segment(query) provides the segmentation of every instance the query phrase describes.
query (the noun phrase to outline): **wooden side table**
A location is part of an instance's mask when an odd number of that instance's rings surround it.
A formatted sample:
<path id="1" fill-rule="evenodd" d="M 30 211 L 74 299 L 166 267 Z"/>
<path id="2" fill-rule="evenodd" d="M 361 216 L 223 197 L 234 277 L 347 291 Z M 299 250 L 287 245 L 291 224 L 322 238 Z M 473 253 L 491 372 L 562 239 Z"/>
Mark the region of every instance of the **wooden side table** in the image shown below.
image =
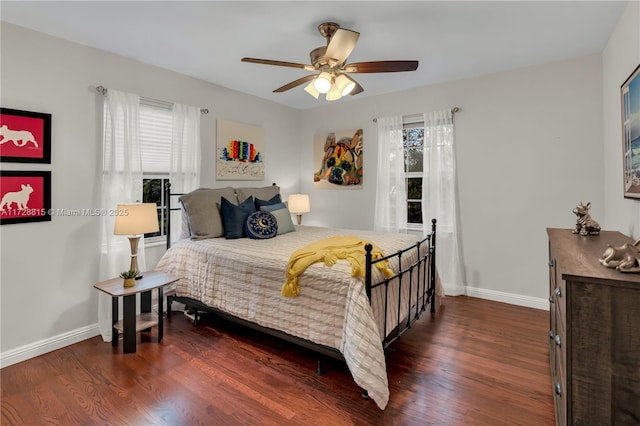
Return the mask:
<path id="1" fill-rule="evenodd" d="M 136 335 L 138 331 L 150 329 L 154 325 L 158 325 L 158 343 L 163 339 L 163 287 L 168 285 L 178 280 L 175 276 L 158 271 L 149 271 L 142 274 L 144 278 L 138 279 L 133 287 L 124 288 L 122 278 L 115 278 L 98 283 L 93 286 L 112 297 L 112 319 L 113 323 L 112 338 L 112 346 L 117 348 L 119 332 L 123 333 L 123 353 L 136 353 Z M 158 290 L 158 315 L 151 313 L 151 296 L 154 289 Z M 123 297 L 123 321 L 118 321 L 118 297 Z M 136 296 L 139 292 L 141 301 L 140 314 L 136 316 Z"/>

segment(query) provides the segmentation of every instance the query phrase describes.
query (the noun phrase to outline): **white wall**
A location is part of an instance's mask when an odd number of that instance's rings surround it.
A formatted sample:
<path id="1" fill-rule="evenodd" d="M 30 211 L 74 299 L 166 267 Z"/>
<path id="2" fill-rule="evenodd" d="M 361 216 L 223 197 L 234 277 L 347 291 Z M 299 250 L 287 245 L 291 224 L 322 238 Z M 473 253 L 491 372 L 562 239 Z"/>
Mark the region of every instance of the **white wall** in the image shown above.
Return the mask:
<path id="1" fill-rule="evenodd" d="M 576 220 L 570 211 L 578 201 L 592 201 L 592 215 L 607 227 L 640 237 L 640 202 L 622 199 L 619 86 L 640 61 L 640 3 L 631 2 L 601 56 L 586 57 L 405 92 L 336 103 L 301 112 L 148 65 L 2 23 L 1 106 L 53 113 L 52 164 L 28 166 L 2 163 L 2 169 L 51 170 L 53 208 L 97 208 L 99 198 L 101 99 L 92 88 L 97 84 L 154 98 L 196 105 L 211 110 L 202 121 L 203 161 L 202 186 L 253 185 L 214 181 L 215 119 L 226 119 L 265 127 L 267 167 L 265 181 L 255 185 L 279 183 L 285 195 L 298 190 L 312 194 L 312 212 L 304 216 L 304 224 L 369 229 L 373 223 L 377 145 L 377 133 L 373 117 L 415 113 L 459 106 L 456 122 L 463 248 L 470 294 L 543 307 L 547 289 L 545 227 L 572 227 Z M 87 217 L 54 217 L 50 223 L 7 225 L 0 228 L 2 268 L 0 278 L 0 359 L 2 366 L 97 334 L 97 295 L 92 286 L 98 278 L 98 219 Z M 313 190 L 313 138 L 316 133 L 362 127 L 365 135 L 365 177 L 362 191 Z M 300 158 L 299 171 L 289 167 L 292 159 Z M 287 158 L 286 168 L 279 160 Z"/>
<path id="2" fill-rule="evenodd" d="M 52 170 L 52 207 L 60 209 L 99 208 L 101 159 L 101 106 L 103 98 L 93 90 L 96 85 L 137 93 L 143 96 L 208 108 L 210 112 L 202 117 L 202 137 L 203 151 L 202 186 L 262 186 L 277 182 L 285 194 L 298 191 L 298 171 L 288 167 L 278 167 L 278 159 L 299 157 L 299 111 L 125 58 L 51 37 L 3 22 L 1 29 L 1 102 L 2 107 L 52 113 L 52 165 L 1 164 L 4 170 Z M 98 279 L 99 243 L 99 217 L 53 217 L 52 222 L 6 225 L 1 227 L 1 346 L 2 366 L 97 334 L 97 291 L 92 286 Z M 262 126 L 265 130 L 266 170 L 264 182 L 216 182 L 214 173 L 215 119 L 224 119 Z"/>
<path id="3" fill-rule="evenodd" d="M 373 227 L 377 148 L 377 131 L 372 119 L 379 116 L 418 113 L 457 106 L 461 108 L 455 119 L 463 251 L 468 278 L 469 294 L 545 308 L 548 283 L 546 227 L 574 227 L 576 218 L 571 211 L 579 201 L 592 201 L 592 217 L 602 219 L 604 212 L 603 166 L 601 155 L 602 115 L 601 64 L 599 55 L 523 69 L 404 92 L 340 103 L 302 112 L 302 129 L 301 188 L 311 194 L 312 212 L 304 216 L 305 223 L 362 229 Z M 315 134 L 332 130 L 344 130 L 360 127 L 364 129 L 364 186 L 362 190 L 314 190 L 311 172 L 318 167 L 313 161 L 312 141 Z"/>
<path id="4" fill-rule="evenodd" d="M 603 128 L 605 199 L 605 225 L 607 229 L 617 230 L 635 238 L 640 238 L 640 200 L 627 199 L 623 198 L 623 181 L 621 113 L 620 87 L 640 63 L 640 2 L 630 2 L 614 31 L 603 53 Z"/>

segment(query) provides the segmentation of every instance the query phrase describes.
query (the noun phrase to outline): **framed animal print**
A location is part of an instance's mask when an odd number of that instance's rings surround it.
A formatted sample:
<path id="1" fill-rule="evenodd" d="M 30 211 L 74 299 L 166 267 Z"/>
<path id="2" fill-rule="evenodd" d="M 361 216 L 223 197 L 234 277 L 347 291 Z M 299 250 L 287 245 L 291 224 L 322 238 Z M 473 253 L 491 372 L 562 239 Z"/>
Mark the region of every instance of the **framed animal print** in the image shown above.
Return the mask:
<path id="1" fill-rule="evenodd" d="M 314 162 L 316 168 L 314 172 L 314 189 L 361 189 L 363 184 L 363 129 L 350 130 L 325 133 L 316 135 L 314 139 Z"/>
<path id="2" fill-rule="evenodd" d="M 51 114 L 18 110 L 6 108 L 0 108 L 0 161 L 5 162 L 30 163 L 38 163 L 51 164 Z"/>
<path id="3" fill-rule="evenodd" d="M 621 86 L 622 128 L 623 160 L 624 198 L 640 199 L 640 64 Z"/>
<path id="4" fill-rule="evenodd" d="M 10 171 L 0 170 L 0 225 L 31 222 L 51 221 L 51 171 Z"/>

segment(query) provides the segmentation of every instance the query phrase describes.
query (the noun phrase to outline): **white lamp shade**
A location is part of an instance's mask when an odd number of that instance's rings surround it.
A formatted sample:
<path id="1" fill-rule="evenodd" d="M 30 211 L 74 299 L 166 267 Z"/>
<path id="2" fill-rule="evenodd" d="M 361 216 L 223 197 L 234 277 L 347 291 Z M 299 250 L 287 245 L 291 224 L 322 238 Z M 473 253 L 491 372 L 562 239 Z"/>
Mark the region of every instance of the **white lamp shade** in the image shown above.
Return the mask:
<path id="1" fill-rule="evenodd" d="M 288 199 L 288 205 L 289 211 L 295 214 L 307 213 L 310 212 L 310 202 L 308 194 L 291 194 Z"/>
<path id="2" fill-rule="evenodd" d="M 338 89 L 341 95 L 344 96 L 348 95 L 355 87 L 355 81 L 343 74 L 340 74 L 335 80 L 335 85 Z"/>
<path id="3" fill-rule="evenodd" d="M 332 101 L 339 100 L 342 96 L 338 87 L 334 84 L 331 88 L 331 89 L 326 95 L 326 100 L 328 101 Z"/>
<path id="4" fill-rule="evenodd" d="M 159 228 L 157 213 L 157 207 L 155 203 L 133 203 L 129 204 L 118 204 L 117 209 L 117 214 L 115 220 L 114 235 L 139 235 L 147 233 L 157 232 Z"/>
<path id="5" fill-rule="evenodd" d="M 315 89 L 320 93 L 327 93 L 331 88 L 331 75 L 326 72 L 321 72 L 319 76 L 313 81 Z"/>
<path id="6" fill-rule="evenodd" d="M 314 82 L 313 80 L 312 82 L 307 85 L 304 90 L 315 98 L 318 99 L 319 95 L 319 92 L 315 89 Z"/>

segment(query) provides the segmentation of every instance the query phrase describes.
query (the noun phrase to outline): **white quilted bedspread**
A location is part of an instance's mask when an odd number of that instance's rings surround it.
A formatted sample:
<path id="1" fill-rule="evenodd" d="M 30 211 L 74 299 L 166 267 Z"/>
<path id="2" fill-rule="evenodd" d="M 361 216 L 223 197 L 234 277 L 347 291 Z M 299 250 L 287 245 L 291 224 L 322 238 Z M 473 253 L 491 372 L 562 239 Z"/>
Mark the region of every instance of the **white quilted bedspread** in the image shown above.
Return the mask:
<path id="1" fill-rule="evenodd" d="M 417 237 L 409 235 L 298 226 L 296 231 L 265 240 L 242 239 L 230 240 L 219 238 L 194 241 L 182 240 L 174 244 L 159 262 L 156 269 L 173 274 L 181 278 L 176 284 L 177 295 L 192 298 L 241 318 L 305 339 L 340 350 L 356 383 L 366 391 L 382 410 L 387 405 L 389 394 L 384 354 L 382 344 L 382 315 L 375 315 L 374 310 L 382 311 L 383 290 L 374 293 L 373 308 L 369 303 L 362 280 L 350 276 L 351 268 L 347 261 L 341 260 L 331 268 L 319 263 L 310 266 L 300 277 L 301 294 L 296 298 L 281 297 L 280 291 L 285 279 L 285 269 L 292 252 L 320 239 L 336 235 L 354 235 L 378 245 L 387 255 L 415 243 Z M 397 296 L 390 298 L 392 319 L 397 315 Z M 374 268 L 374 283 L 383 276 Z M 406 315 L 406 309 L 401 309 L 401 319 Z M 398 266 L 391 263 L 390 267 L 396 272 Z M 387 324 L 387 332 L 396 325 Z"/>

